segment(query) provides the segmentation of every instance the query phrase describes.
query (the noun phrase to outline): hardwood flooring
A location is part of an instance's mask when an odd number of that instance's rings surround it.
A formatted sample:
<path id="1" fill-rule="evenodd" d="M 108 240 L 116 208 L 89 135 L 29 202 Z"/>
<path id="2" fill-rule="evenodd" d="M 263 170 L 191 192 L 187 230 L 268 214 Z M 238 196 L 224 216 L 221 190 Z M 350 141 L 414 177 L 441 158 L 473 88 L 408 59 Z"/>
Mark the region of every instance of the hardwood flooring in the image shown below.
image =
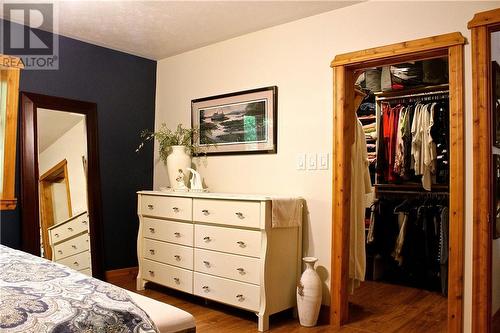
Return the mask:
<path id="1" fill-rule="evenodd" d="M 270 319 L 270 332 L 285 333 L 319 333 L 328 332 L 351 333 L 388 333 L 397 332 L 436 333 L 446 331 L 446 317 L 447 303 L 446 299 L 438 294 L 411 288 L 373 282 L 365 282 L 350 299 L 350 306 L 351 322 L 339 330 L 334 330 L 328 325 L 319 325 L 313 328 L 306 328 L 299 325 L 298 319 L 294 319 L 291 311 L 287 311 L 273 315 Z M 198 333 L 220 333 L 224 332 L 251 333 L 257 332 L 257 317 L 252 313 L 214 302 L 206 301 L 204 299 L 152 284 L 148 284 L 146 290 L 138 293 L 172 305 L 191 313 L 195 319 Z M 135 291 L 135 281 L 128 278 L 119 278 L 110 282 L 128 290 Z"/>

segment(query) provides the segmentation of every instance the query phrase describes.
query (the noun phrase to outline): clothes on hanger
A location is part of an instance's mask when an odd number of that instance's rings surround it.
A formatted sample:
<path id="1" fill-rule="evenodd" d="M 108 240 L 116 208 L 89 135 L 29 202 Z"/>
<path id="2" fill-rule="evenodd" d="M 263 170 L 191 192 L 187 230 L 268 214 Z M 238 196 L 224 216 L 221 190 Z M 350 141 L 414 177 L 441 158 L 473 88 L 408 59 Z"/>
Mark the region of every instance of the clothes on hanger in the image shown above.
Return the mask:
<path id="1" fill-rule="evenodd" d="M 381 257 L 385 267 L 377 267 L 376 270 L 385 272 L 381 280 L 440 292 L 446 295 L 447 291 L 448 261 L 448 241 L 449 237 L 448 214 L 448 208 L 443 199 L 430 199 L 419 196 L 409 199 L 379 197 L 372 207 L 372 213 L 367 240 L 375 254 Z"/>

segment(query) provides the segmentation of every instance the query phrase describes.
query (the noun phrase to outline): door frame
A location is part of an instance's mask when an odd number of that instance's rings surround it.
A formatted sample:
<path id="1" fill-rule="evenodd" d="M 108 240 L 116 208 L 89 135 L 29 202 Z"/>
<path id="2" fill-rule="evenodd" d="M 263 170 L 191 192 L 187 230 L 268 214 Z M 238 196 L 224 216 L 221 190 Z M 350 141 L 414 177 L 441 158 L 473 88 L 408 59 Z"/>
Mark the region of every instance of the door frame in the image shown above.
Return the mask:
<path id="1" fill-rule="evenodd" d="M 467 24 L 471 32 L 472 72 L 473 147 L 473 256 L 472 297 L 472 331 L 489 333 L 491 329 L 492 313 L 492 241 L 494 221 L 491 215 L 493 199 L 491 174 L 492 176 L 492 154 L 491 149 L 492 145 L 491 74 L 491 62 L 490 35 L 492 31 L 500 30 L 500 8 L 475 14 L 473 19 Z"/>
<path id="2" fill-rule="evenodd" d="M 38 163 L 37 120 L 37 109 L 42 108 L 82 114 L 86 116 L 87 153 L 88 159 L 87 194 L 90 235 L 91 262 L 93 277 L 104 279 L 102 242 L 103 236 L 101 200 L 101 192 L 98 145 L 97 105 L 93 103 L 32 93 L 26 92 L 21 92 L 21 112 L 20 116 L 21 128 L 20 134 L 21 156 L 21 177 L 22 223 L 22 250 L 40 257 L 39 200 L 38 182 L 39 178 Z"/>
<path id="3" fill-rule="evenodd" d="M 465 190 L 464 155 L 463 68 L 463 46 L 467 40 L 458 32 L 420 39 L 339 55 L 331 62 L 334 78 L 333 92 L 334 96 L 333 186 L 332 207 L 331 289 L 330 323 L 337 328 L 347 323 L 348 319 L 349 226 L 350 222 L 350 190 L 351 174 L 350 170 L 351 146 L 354 141 L 355 110 L 353 105 L 354 95 L 355 72 L 365 68 L 381 66 L 408 61 L 412 61 L 447 56 L 449 65 L 450 129 L 450 182 L 449 189 L 450 213 L 448 303 L 448 333 L 462 332 L 463 318 L 464 241 L 464 194 Z"/>

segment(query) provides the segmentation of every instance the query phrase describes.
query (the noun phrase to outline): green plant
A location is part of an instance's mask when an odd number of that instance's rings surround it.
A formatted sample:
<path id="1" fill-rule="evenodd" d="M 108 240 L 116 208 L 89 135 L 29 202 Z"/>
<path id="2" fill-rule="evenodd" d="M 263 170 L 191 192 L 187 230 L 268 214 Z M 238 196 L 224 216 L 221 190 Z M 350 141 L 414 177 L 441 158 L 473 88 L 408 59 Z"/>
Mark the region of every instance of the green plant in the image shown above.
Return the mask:
<path id="1" fill-rule="evenodd" d="M 167 127 L 164 122 L 156 132 L 149 130 L 143 130 L 140 135 L 142 139 L 142 141 L 136 150 L 137 153 L 143 148 L 146 143 L 154 138 L 159 142 L 159 152 L 161 160 L 166 164 L 167 157 L 172 151 L 172 146 L 185 146 L 188 151 L 195 155 L 201 153 L 200 147 L 192 142 L 198 142 L 199 134 L 199 128 L 183 128 L 182 124 L 178 124 L 174 132 Z"/>

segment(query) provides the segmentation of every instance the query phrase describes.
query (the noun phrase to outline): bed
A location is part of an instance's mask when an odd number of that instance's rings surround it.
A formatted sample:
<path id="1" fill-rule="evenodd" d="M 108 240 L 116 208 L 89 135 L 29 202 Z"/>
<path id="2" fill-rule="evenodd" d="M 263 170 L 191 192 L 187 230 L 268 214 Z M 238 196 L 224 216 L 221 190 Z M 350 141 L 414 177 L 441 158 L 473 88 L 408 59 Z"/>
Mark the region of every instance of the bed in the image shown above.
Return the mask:
<path id="1" fill-rule="evenodd" d="M 85 275 L 59 264 L 16 250 L 0 245 L 0 332 L 31 332 L 35 333 L 46 332 L 82 332 L 123 333 L 127 332 L 146 333 L 195 332 L 194 318 L 188 313 L 182 310 Z"/>

